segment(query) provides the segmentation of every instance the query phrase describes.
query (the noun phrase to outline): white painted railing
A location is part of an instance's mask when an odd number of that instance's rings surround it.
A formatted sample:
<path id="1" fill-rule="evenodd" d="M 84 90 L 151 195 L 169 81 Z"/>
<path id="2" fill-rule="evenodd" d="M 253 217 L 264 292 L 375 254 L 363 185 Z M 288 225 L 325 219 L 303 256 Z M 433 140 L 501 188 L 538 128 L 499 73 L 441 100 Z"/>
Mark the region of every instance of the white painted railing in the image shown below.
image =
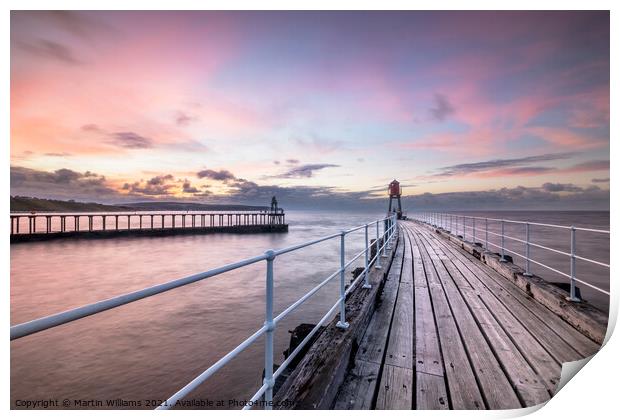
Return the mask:
<path id="1" fill-rule="evenodd" d="M 532 276 L 531 263 L 535 264 L 567 278 L 570 280 L 570 292 L 569 301 L 579 302 L 575 287 L 576 282 L 609 296 L 611 292 L 576 277 L 576 261 L 578 260 L 602 267 L 609 268 L 610 264 L 585 257 L 576 254 L 576 231 L 590 232 L 609 235 L 610 231 L 606 230 L 521 221 L 481 217 L 458 214 L 430 212 L 412 213 L 408 218 L 420 221 L 429 225 L 443 229 L 474 243 L 478 241 L 486 250 L 490 250 L 489 245 L 496 247 L 500 252 L 500 261 L 506 262 L 505 253 L 509 252 L 524 259 L 526 264 L 524 276 Z M 530 238 L 530 226 L 537 226 L 570 231 L 570 253 L 532 242 Z M 530 258 L 530 247 L 542 249 L 570 258 L 570 274 L 536 260 Z M 505 224 L 515 224 L 524 226 L 524 239 L 513 237 L 505 234 Z M 524 245 L 524 255 L 514 250 L 505 247 L 505 238 L 520 243 Z M 489 231 L 489 222 L 499 224 L 499 232 Z M 489 234 L 500 239 L 500 245 L 489 240 Z M 484 232 L 484 238 L 477 236 L 477 232 Z M 471 232 L 470 237 L 467 236 L 467 232 Z"/>
<path id="2" fill-rule="evenodd" d="M 381 269 L 381 258 L 387 257 L 387 250 L 391 249 L 397 234 L 396 214 L 351 229 L 293 246 L 276 250 L 268 250 L 263 254 L 197 274 L 108 299 L 13 326 L 10 330 L 10 339 L 14 340 L 142 299 L 262 261 L 266 261 L 266 276 L 265 321 L 263 326 L 160 405 L 158 409 L 172 409 L 178 401 L 186 396 L 253 343 L 261 336 L 265 334 L 265 350 L 264 379 L 263 384 L 250 399 L 243 409 L 251 409 L 263 396 L 265 410 L 273 407 L 273 387 L 277 378 L 318 331 L 322 325 L 329 320 L 336 310 L 340 310 L 340 318 L 337 324 L 337 328 L 346 329 L 350 325 L 346 322 L 345 305 L 346 297 L 363 277 L 363 288 L 369 288 L 368 275 L 373 264 L 376 269 Z M 340 268 L 333 273 L 275 317 L 273 313 L 274 289 L 274 265 L 276 257 L 333 239 L 340 237 Z M 339 295 L 334 304 L 304 339 L 288 356 L 275 372 L 273 372 L 274 358 L 273 345 L 275 328 L 281 320 L 305 302 L 319 290 L 338 275 L 340 282 Z M 361 229 L 365 231 L 365 248 L 349 260 L 345 262 L 345 252 L 346 236 Z M 345 271 L 357 260 L 364 254 L 364 269 L 352 282 L 348 288 L 345 287 Z M 370 260 L 369 255 L 372 246 L 369 242 L 369 230 L 375 228 L 376 239 L 375 256 Z"/>

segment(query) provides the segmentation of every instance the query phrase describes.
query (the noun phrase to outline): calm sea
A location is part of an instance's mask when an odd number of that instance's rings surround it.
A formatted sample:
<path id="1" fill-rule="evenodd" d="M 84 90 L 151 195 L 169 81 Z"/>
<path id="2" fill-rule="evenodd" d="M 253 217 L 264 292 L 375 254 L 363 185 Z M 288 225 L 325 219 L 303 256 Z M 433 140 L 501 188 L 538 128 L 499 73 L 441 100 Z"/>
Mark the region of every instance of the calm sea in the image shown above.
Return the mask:
<path id="1" fill-rule="evenodd" d="M 254 265 L 11 342 L 11 405 L 16 409 L 16 399 L 105 400 L 122 399 L 143 401 L 166 399 L 262 326 L 264 314 L 264 262 Z M 291 212 L 286 215 L 291 227 L 289 233 L 246 235 L 220 234 L 155 238 L 129 238 L 98 240 L 69 240 L 11 245 L 11 325 L 195 273 L 259 254 L 270 248 L 279 248 L 316 238 L 381 217 L 382 213 Z M 275 261 L 275 313 L 280 312 L 338 268 L 339 239 L 334 240 L 279 257 Z M 260 387 L 263 361 L 263 342 L 259 340 L 195 391 L 189 398 L 216 400 L 247 399 Z M 276 331 L 276 363 L 282 361 L 282 351 L 288 346 L 289 330 L 303 322 L 316 323 L 338 297 L 338 283 L 334 281 L 285 319 Z M 608 229 L 609 212 L 492 212 L 466 214 Z M 609 262 L 609 235 L 580 233 L 577 241 L 579 255 Z M 532 228 L 531 239 L 543 245 L 569 250 L 569 233 Z M 609 290 L 609 271 L 577 262 L 577 276 Z M 567 272 L 569 266 L 567 257 L 532 250 L 532 257 Z M 364 247 L 362 231 L 347 240 L 347 256 L 351 257 Z M 608 305 L 607 298 L 581 287 L 583 296 L 606 311 Z M 555 281 L 564 280 L 546 270 L 532 267 L 534 272 Z M 519 227 L 507 227 L 506 234 L 523 236 Z M 506 241 L 506 247 L 520 251 L 521 244 Z"/>

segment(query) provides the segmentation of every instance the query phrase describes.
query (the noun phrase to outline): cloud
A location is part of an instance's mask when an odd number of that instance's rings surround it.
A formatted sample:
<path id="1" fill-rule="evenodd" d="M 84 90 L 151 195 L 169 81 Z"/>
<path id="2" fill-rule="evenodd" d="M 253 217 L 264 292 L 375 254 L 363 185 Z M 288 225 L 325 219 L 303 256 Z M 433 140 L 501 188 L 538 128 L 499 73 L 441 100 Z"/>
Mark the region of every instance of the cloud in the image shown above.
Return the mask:
<path id="1" fill-rule="evenodd" d="M 158 147 L 184 152 L 205 152 L 210 151 L 209 147 L 198 141 L 190 140 L 186 141 L 183 141 L 171 143 L 160 143 Z"/>
<path id="2" fill-rule="evenodd" d="M 165 175 L 158 175 L 146 181 L 142 181 L 131 183 L 125 183 L 121 189 L 130 192 L 128 193 L 134 194 L 152 196 L 167 196 L 172 194 L 172 191 L 176 186 L 174 182 L 174 176 L 170 174 Z"/>
<path id="3" fill-rule="evenodd" d="M 105 177 L 89 171 L 83 172 L 79 172 L 64 168 L 49 172 L 36 170 L 23 167 L 12 166 L 10 169 L 10 175 L 11 195 L 34 196 L 45 198 L 54 198 L 67 199 L 84 198 L 88 197 L 90 199 L 97 198 L 102 199 L 117 196 L 116 190 L 109 185 Z"/>
<path id="4" fill-rule="evenodd" d="M 206 169 L 208 170 L 203 170 L 197 173 L 198 178 L 205 178 L 214 180 L 219 181 L 228 182 L 236 179 L 236 177 L 229 171 L 225 169 L 219 170 L 214 170 Z"/>
<path id="5" fill-rule="evenodd" d="M 591 182 L 596 183 L 608 183 L 610 182 L 610 178 L 608 177 L 606 178 L 593 178 L 591 181 Z"/>
<path id="6" fill-rule="evenodd" d="M 185 113 L 181 111 L 180 110 L 177 114 L 175 121 L 177 125 L 182 126 L 186 126 L 196 120 L 196 118 Z"/>
<path id="7" fill-rule="evenodd" d="M 287 158 L 286 163 L 291 164 L 297 164 L 301 162 L 297 159 L 288 159 Z"/>
<path id="8" fill-rule="evenodd" d="M 103 131 L 97 124 L 89 123 L 90 124 L 85 124 L 81 126 L 81 130 L 89 132 L 103 132 Z"/>
<path id="9" fill-rule="evenodd" d="M 522 175 L 531 173 L 536 174 L 543 173 L 553 169 L 545 167 L 532 167 L 524 166 L 533 163 L 546 162 L 567 159 L 573 157 L 575 153 L 557 153 L 549 154 L 537 155 L 511 159 L 497 159 L 478 162 L 460 164 L 439 168 L 439 172 L 433 175 L 435 177 L 446 177 L 468 175 L 491 171 L 501 169 L 512 173 Z"/>
<path id="10" fill-rule="evenodd" d="M 588 161 L 574 165 L 564 170 L 566 172 L 577 172 L 598 171 L 609 170 L 610 166 L 610 160 L 592 160 Z"/>
<path id="11" fill-rule="evenodd" d="M 149 185 L 164 185 L 166 181 L 174 180 L 174 176 L 170 174 L 166 174 L 168 175 L 162 175 L 156 176 L 147 181 L 148 186 Z"/>
<path id="12" fill-rule="evenodd" d="M 300 147 L 322 154 L 332 153 L 343 148 L 344 143 L 343 141 L 327 139 L 316 135 L 311 135 L 309 139 L 305 139 L 299 138 L 295 140 L 296 144 Z"/>
<path id="13" fill-rule="evenodd" d="M 281 174 L 270 177 L 273 178 L 309 178 L 313 177 L 315 172 L 323 169 L 328 168 L 340 167 L 340 165 L 328 164 L 307 164 L 294 167 L 287 171 Z"/>
<path id="14" fill-rule="evenodd" d="M 571 183 L 566 184 L 558 183 L 552 183 L 548 182 L 543 184 L 541 188 L 545 191 L 552 192 L 580 192 L 584 191 L 584 189 L 575 185 Z"/>
<path id="15" fill-rule="evenodd" d="M 288 209 L 359 210 L 385 211 L 386 196 L 376 197 L 379 186 L 363 191 L 344 191 L 330 186 L 298 186 L 260 185 L 252 181 L 236 177 L 228 170 L 212 171 L 227 174 L 227 192 L 216 194 L 208 190 L 209 184 L 201 185 L 202 189 L 193 187 L 188 179 L 177 179 L 170 174 L 155 175 L 151 179 L 125 183 L 119 190 L 104 177 L 90 171 L 79 172 L 64 168 L 53 171 L 40 171 L 22 167 L 11 167 L 11 195 L 59 199 L 76 199 L 112 203 L 122 203 L 138 198 L 153 200 L 163 197 L 181 202 L 199 198 L 201 202 L 225 204 L 241 204 L 268 205 L 272 196 L 276 196 L 283 207 Z M 610 192 L 595 185 L 583 186 L 547 182 L 538 187 L 520 187 L 435 194 L 427 193 L 402 197 L 405 211 L 436 210 L 508 210 L 521 209 L 544 210 L 608 210 Z"/>
<path id="16" fill-rule="evenodd" d="M 281 162 L 279 160 L 275 160 L 274 159 L 273 164 L 278 165 L 280 165 Z"/>
<path id="17" fill-rule="evenodd" d="M 29 42 L 21 41 L 15 41 L 15 46 L 21 50 L 26 52 L 34 56 L 61 62 L 66 64 L 75 65 L 79 65 L 83 63 L 80 60 L 76 58 L 72 50 L 68 47 L 60 43 L 43 39 L 40 39 Z"/>
<path id="18" fill-rule="evenodd" d="M 120 147 L 130 149 L 145 149 L 150 148 L 154 145 L 151 139 L 141 136 L 134 132 L 116 132 L 111 134 L 111 138 L 107 143 L 113 144 Z"/>
<path id="19" fill-rule="evenodd" d="M 195 194 L 200 193 L 200 190 L 197 188 L 191 185 L 191 184 L 188 180 L 184 180 L 183 185 L 183 192 L 186 193 L 190 193 Z"/>
<path id="20" fill-rule="evenodd" d="M 48 152 L 50 153 L 46 153 L 43 155 L 50 157 L 66 157 L 73 156 L 69 153 L 65 153 L 65 152 L 60 153 L 54 152 Z"/>
<path id="21" fill-rule="evenodd" d="M 452 210 L 456 211 L 471 210 L 536 210 L 609 210 L 610 191 L 602 189 L 595 186 L 584 188 L 575 186 L 571 184 L 558 184 L 546 183 L 539 187 L 524 187 L 504 188 L 479 191 L 456 192 L 435 194 L 427 193 L 403 197 L 403 205 L 406 210 Z"/>
<path id="22" fill-rule="evenodd" d="M 72 35 L 80 39 L 94 40 L 95 36 L 100 34 L 111 35 L 118 35 L 118 29 L 115 29 L 104 23 L 103 19 L 89 16 L 84 12 L 61 10 L 39 10 L 37 11 L 16 11 L 11 13 L 12 18 L 18 18 L 31 17 L 35 18 L 39 21 L 38 26 L 47 25 L 53 26 L 55 30 L 60 30 Z"/>
<path id="23" fill-rule="evenodd" d="M 435 94 L 434 97 L 435 104 L 429 111 L 433 120 L 443 122 L 446 118 L 455 113 L 455 109 L 450 103 L 445 95 L 439 94 Z"/>

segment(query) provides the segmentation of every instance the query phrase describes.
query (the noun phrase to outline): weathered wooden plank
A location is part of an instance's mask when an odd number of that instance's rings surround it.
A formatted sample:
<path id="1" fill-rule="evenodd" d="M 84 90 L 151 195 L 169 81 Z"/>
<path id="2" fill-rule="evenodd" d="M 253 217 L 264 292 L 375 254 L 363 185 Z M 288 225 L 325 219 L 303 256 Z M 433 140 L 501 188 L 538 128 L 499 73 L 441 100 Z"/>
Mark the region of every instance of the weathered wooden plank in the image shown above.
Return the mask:
<path id="1" fill-rule="evenodd" d="M 414 283 L 414 297 L 415 349 L 415 371 L 443 377 L 444 373 L 443 365 L 439 345 L 439 341 L 432 308 L 429 291 L 427 285 L 424 268 L 421 259 L 421 254 L 417 244 L 414 240 L 411 244 L 414 261 L 415 272 Z M 411 233 L 407 230 L 407 236 L 410 237 Z M 442 394 L 446 394 L 445 389 Z"/>
<path id="2" fill-rule="evenodd" d="M 387 338 L 397 296 L 404 249 L 401 232 L 392 264 L 377 303 L 377 307 L 365 332 L 355 356 L 354 367 L 348 372 L 335 400 L 334 409 L 371 409 L 373 399 L 378 383 L 378 377 L 387 344 Z"/>
<path id="3" fill-rule="evenodd" d="M 426 276 L 423 265 L 421 256 L 420 251 L 417 245 L 413 244 L 412 249 L 413 262 L 413 266 L 414 286 L 417 287 L 421 287 L 426 288 L 427 286 Z"/>
<path id="4" fill-rule="evenodd" d="M 476 289 L 490 311 L 510 336 L 523 355 L 540 375 L 545 382 L 550 392 L 555 393 L 561 373 L 561 365 L 539 341 L 536 337 L 536 332 L 547 337 L 554 337 L 553 332 L 543 323 L 535 317 L 521 305 L 512 305 L 512 310 L 518 310 L 516 315 L 510 311 L 507 304 L 498 299 L 473 272 L 478 269 L 479 263 L 470 262 L 469 264 L 464 264 L 460 261 L 455 261 L 462 273 L 469 278 L 470 282 Z M 574 351 L 560 340 L 564 347 L 558 346 L 555 350 L 565 357 L 571 357 L 575 355 Z M 438 239 L 427 232 L 422 232 L 427 238 L 432 237 L 437 244 Z M 532 330 L 524 326 L 526 320 Z"/>
<path id="5" fill-rule="evenodd" d="M 460 293 L 453 274 L 460 273 L 449 260 L 443 260 L 444 266 L 450 276 L 442 275 L 444 289 L 449 302 L 455 315 L 462 339 L 479 382 L 482 393 L 489 409 L 501 409 L 520 408 L 521 404 L 513 388 L 501 367 Z M 429 253 L 434 249 L 429 247 Z"/>
<path id="6" fill-rule="evenodd" d="M 449 395 L 454 409 L 484 409 L 485 405 L 476 380 L 474 373 L 464 346 L 451 309 L 448 302 L 441 283 L 431 283 L 429 287 L 436 321 L 447 380 Z M 435 272 L 438 279 L 449 276 L 438 257 L 431 258 L 423 242 L 414 232 L 413 236 L 419 247 L 426 272 Z"/>
<path id="7" fill-rule="evenodd" d="M 415 287 L 414 291 L 415 297 L 415 371 L 422 372 L 442 376 L 444 373 L 436 328 L 428 288 Z"/>
<path id="8" fill-rule="evenodd" d="M 402 283 L 413 283 L 413 275 L 412 268 L 413 270 L 412 253 L 411 244 L 408 236 L 404 230 L 404 238 L 403 242 L 405 246 L 404 251 L 404 257 L 401 276 L 400 281 Z"/>
<path id="9" fill-rule="evenodd" d="M 334 318 L 319 335 L 314 343 L 274 396 L 274 401 L 293 401 L 292 405 L 278 408 L 301 409 L 327 409 L 333 406 L 340 387 L 346 377 L 348 366 L 356 343 L 361 341 L 374 312 L 381 284 L 385 281 L 386 272 L 382 270 L 372 270 L 369 281 L 373 287 L 369 289 L 362 288 L 360 283 L 352 290 L 346 302 L 346 319 L 350 325 L 345 331 L 336 326 L 338 317 Z M 390 250 L 386 263 L 392 259 L 394 250 Z"/>
<path id="10" fill-rule="evenodd" d="M 416 372 L 416 409 L 421 410 L 435 410 L 450 409 L 443 376 L 438 376 L 421 372 Z"/>
<path id="11" fill-rule="evenodd" d="M 376 409 L 382 410 L 389 409 L 411 409 L 413 402 L 413 371 L 411 369 L 385 364 L 383 370 L 377 397 Z"/>
<path id="12" fill-rule="evenodd" d="M 534 275 L 530 277 L 524 276 L 524 269 L 512 263 L 500 261 L 500 257 L 496 254 L 487 252 L 480 246 L 467 242 L 444 231 L 436 231 L 438 235 L 454 243 L 465 251 L 480 259 L 481 262 L 494 270 L 546 307 L 583 334 L 597 343 L 602 344 L 608 325 L 608 314 L 595 307 L 586 301 L 578 303 L 567 303 L 568 293 L 539 277 Z"/>
<path id="13" fill-rule="evenodd" d="M 409 282 L 404 283 L 400 283 L 397 299 L 390 331 L 385 360 L 385 364 L 411 369 L 413 368 L 413 335 L 414 331 L 413 322 L 413 285 Z"/>
<path id="14" fill-rule="evenodd" d="M 542 345 L 554 346 L 547 348 L 563 348 L 562 352 L 553 352 L 562 362 L 575 360 L 592 355 L 600 349 L 599 345 L 584 335 L 547 308 L 515 285 L 508 281 L 501 275 L 485 265 L 480 264 L 476 258 L 469 254 L 462 252 L 450 243 L 443 244 L 453 257 L 458 259 L 468 266 L 500 300 L 511 303 L 510 307 L 513 307 L 512 303 L 517 302 L 531 312 L 530 316 L 519 317 L 519 319 L 530 319 L 532 315 L 543 323 L 548 326 L 547 332 L 535 334 L 538 338 L 544 337 Z M 562 344 L 557 342 L 557 337 L 568 344 L 581 358 L 565 348 Z"/>
<path id="15" fill-rule="evenodd" d="M 517 391 L 524 406 L 533 406 L 547 401 L 551 398 L 542 379 L 531 367 L 527 361 L 484 304 L 477 293 L 468 289 L 462 289 L 462 293 L 470 309 L 476 318 L 486 339 L 490 344 L 497 357 L 513 386 Z"/>
<path id="16" fill-rule="evenodd" d="M 378 305 L 373 315 L 369 325 L 363 337 L 356 355 L 356 359 L 379 364 L 383 362 L 384 355 L 387 345 L 387 339 L 397 297 L 403 257 L 404 253 L 404 243 L 401 235 L 395 254 L 395 256 L 386 281 L 378 301 Z"/>
<path id="17" fill-rule="evenodd" d="M 372 409 L 372 402 L 376 389 L 380 368 L 380 364 L 359 360 L 355 360 L 355 366 L 350 371 L 341 386 L 333 408 L 336 409 L 356 410 L 365 409 Z"/>
<path id="18" fill-rule="evenodd" d="M 502 286 L 494 281 L 473 264 L 466 264 L 472 272 L 478 277 L 495 297 L 504 304 L 508 311 L 512 313 L 514 317 L 520 321 L 528 332 L 533 335 L 558 363 L 582 359 L 582 355 L 578 352 L 556 333 L 558 332 L 553 329 L 533 312 L 532 307 L 540 310 L 539 303 L 535 302 L 530 302 L 526 307 L 522 301 L 506 291 Z M 546 309 L 546 317 L 552 318 L 561 321 L 557 316 Z M 564 324 L 568 327 L 572 328 L 571 326 Z M 524 295 L 521 291 L 519 294 Z"/>

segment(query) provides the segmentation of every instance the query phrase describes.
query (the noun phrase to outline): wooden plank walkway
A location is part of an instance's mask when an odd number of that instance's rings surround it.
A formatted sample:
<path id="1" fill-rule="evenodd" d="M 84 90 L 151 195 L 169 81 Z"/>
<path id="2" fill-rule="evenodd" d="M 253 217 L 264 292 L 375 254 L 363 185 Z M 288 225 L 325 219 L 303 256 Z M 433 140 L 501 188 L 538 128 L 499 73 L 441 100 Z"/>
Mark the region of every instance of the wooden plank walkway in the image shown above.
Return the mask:
<path id="1" fill-rule="evenodd" d="M 426 227 L 412 222 L 401 222 L 399 245 L 382 293 L 380 303 L 361 341 L 353 362 L 337 395 L 334 408 L 339 409 L 506 409 L 530 406 L 545 402 L 556 392 L 563 362 L 578 360 L 595 353 L 599 346 L 499 274 L 450 242 L 440 237 Z"/>

